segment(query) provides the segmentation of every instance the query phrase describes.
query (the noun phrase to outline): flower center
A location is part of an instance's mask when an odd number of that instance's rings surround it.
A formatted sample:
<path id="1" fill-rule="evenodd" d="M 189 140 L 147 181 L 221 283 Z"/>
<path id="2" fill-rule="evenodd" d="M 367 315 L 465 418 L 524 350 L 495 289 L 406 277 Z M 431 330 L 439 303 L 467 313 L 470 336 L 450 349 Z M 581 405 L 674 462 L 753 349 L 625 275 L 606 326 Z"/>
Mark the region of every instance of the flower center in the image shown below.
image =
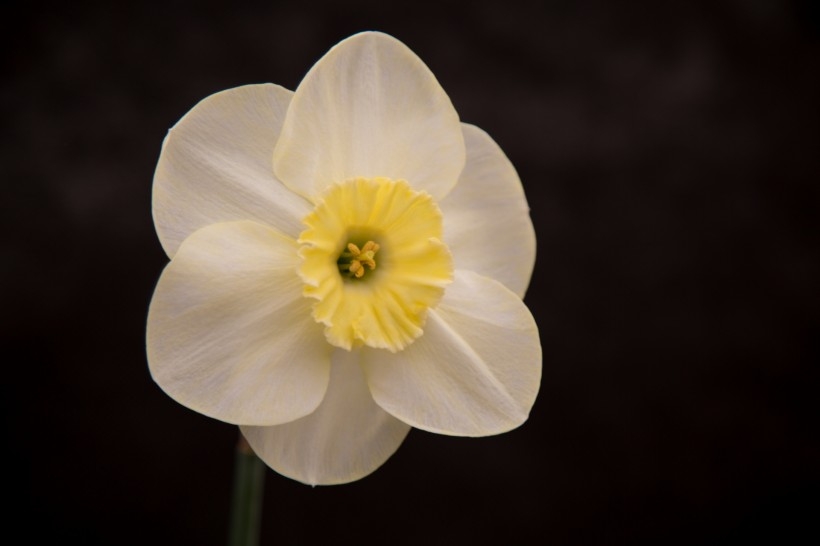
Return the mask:
<path id="1" fill-rule="evenodd" d="M 354 243 L 350 242 L 342 253 L 337 261 L 340 272 L 347 275 L 352 278 L 359 279 L 364 277 L 366 270 L 365 265 L 372 271 L 376 269 L 375 256 L 381 246 L 372 241 L 368 241 L 360 248 Z"/>
<path id="2" fill-rule="evenodd" d="M 349 350 L 360 345 L 397 351 L 406 347 L 422 334 L 427 310 L 438 303 L 453 274 L 452 256 L 442 241 L 442 214 L 428 193 L 414 191 L 406 182 L 377 177 L 369 179 L 360 178 L 333 185 L 323 195 L 312 212 L 302 220 L 306 227 L 299 237 L 301 264 L 299 274 L 304 283 L 303 295 L 315 299 L 312 318 L 325 325 L 325 334 L 329 343 Z"/>

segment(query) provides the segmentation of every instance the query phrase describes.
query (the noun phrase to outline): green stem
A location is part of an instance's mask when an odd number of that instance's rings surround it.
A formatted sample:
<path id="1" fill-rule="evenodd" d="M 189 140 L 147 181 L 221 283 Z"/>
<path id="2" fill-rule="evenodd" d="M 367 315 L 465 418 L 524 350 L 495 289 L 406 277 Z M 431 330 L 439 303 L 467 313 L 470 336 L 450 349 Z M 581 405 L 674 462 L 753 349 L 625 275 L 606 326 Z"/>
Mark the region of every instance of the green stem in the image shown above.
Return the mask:
<path id="1" fill-rule="evenodd" d="M 264 464 L 255 454 L 240 431 L 236 451 L 234 473 L 234 478 L 228 546 L 258 546 L 264 485 Z"/>

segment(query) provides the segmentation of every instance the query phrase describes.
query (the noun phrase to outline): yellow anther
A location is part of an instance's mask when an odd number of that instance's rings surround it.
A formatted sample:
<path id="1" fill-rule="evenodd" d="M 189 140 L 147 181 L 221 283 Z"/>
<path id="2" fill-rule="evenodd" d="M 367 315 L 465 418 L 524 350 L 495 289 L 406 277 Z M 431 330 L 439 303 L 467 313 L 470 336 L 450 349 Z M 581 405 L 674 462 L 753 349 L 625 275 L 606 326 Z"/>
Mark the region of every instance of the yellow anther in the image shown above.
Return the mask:
<path id="1" fill-rule="evenodd" d="M 351 275 L 358 279 L 362 278 L 365 273 L 364 265 L 366 265 L 372 270 L 376 269 L 375 255 L 381 246 L 371 240 L 363 245 L 361 249 L 355 243 L 348 243 L 347 248 L 349 252 L 342 255 L 342 258 L 350 258 L 350 262 L 347 268 Z"/>

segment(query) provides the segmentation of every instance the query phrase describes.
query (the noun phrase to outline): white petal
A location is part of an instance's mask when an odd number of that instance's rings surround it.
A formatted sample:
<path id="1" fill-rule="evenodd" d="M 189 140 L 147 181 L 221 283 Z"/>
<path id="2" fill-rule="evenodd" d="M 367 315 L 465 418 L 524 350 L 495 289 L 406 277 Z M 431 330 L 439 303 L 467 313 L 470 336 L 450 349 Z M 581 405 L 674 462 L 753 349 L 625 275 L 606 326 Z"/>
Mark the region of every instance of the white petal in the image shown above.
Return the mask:
<path id="1" fill-rule="evenodd" d="M 153 212 L 156 229 L 165 252 L 172 258 L 183 239 L 200 227 L 219 222 L 248 219 L 267 224 L 295 238 L 302 229 L 300 221 L 313 207 L 284 186 L 273 174 L 272 155 L 292 92 L 271 83 L 234 88 L 210 96 L 200 102 L 170 130 L 164 142 L 154 178 L 153 197 Z"/>
<path id="2" fill-rule="evenodd" d="M 174 399 L 193 410 L 230 423 L 268 425 L 288 422 L 311 413 L 321 402 L 328 384 L 332 347 L 325 342 L 322 328 L 311 319 L 311 301 L 301 295 L 301 282 L 296 273 L 297 243 L 269 227 L 249 221 L 215 224 L 197 231 L 185 240 L 159 280 L 149 310 L 147 334 L 147 351 L 150 370 L 156 382 Z"/>
<path id="3" fill-rule="evenodd" d="M 541 349 L 536 325 L 529 311 L 519 298 L 496 281 L 467 271 L 456 271 L 455 280 L 448 288 L 440 305 L 429 312 L 423 335 L 405 350 L 394 354 L 373 349 L 363 350 L 363 368 L 375 402 L 391 414 L 414 427 L 438 433 L 465 436 L 481 436 L 501 433 L 519 426 L 526 420 L 539 389 L 541 373 Z"/>
<path id="4" fill-rule="evenodd" d="M 273 427 L 241 427 L 242 432 L 256 453 L 274 470 L 288 477 L 310 485 L 329 485 L 351 482 L 370 474 L 380 466 L 397 450 L 411 428 L 385 412 L 375 404 L 366 385 L 359 363 L 359 352 L 338 349 L 334 352 L 330 384 L 325 397 L 318 409 L 308 416 L 293 422 Z"/>
<path id="5" fill-rule="evenodd" d="M 515 169 L 499 147 L 484 131 L 472 125 L 462 124 L 467 150 L 467 163 L 457 185 L 446 198 L 439 203 L 444 219 L 445 240 L 453 256 L 456 269 L 470 270 L 497 280 L 521 297 L 525 294 L 534 267 L 536 248 L 535 235 L 524 191 Z"/>
<path id="6" fill-rule="evenodd" d="M 339 43 L 314 65 L 299 85 L 291 102 L 274 155 L 274 170 L 282 181 L 295 191 L 313 200 L 329 185 L 358 177 L 370 178 L 378 176 L 405 180 L 417 190 L 425 190 L 438 199 L 446 195 L 457 181 L 465 160 L 464 144 L 457 114 L 448 97 L 426 65 L 408 48 L 396 39 L 381 33 L 368 32 L 355 35 Z"/>

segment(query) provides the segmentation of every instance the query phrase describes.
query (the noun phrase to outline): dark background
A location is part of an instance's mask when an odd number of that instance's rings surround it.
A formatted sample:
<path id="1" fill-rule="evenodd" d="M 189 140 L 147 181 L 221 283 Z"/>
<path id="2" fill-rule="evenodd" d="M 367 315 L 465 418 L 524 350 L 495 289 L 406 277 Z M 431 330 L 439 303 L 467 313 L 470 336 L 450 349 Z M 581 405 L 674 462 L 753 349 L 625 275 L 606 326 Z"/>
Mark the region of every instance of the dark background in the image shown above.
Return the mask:
<path id="1" fill-rule="evenodd" d="M 820 484 L 818 425 L 818 277 L 817 231 L 820 70 L 820 20 L 816 3 L 779 1 L 646 2 L 438 2 L 432 5 L 373 2 L 222 3 L 126 5 L 61 2 L 6 3 L 2 28 L 2 284 L 2 392 L 4 496 L 13 503 L 3 532 L 21 531 L 36 543 L 218 545 L 225 540 L 236 428 L 189 411 L 165 396 L 149 377 L 144 354 L 144 320 L 154 284 L 167 261 L 153 231 L 149 205 L 153 172 L 165 131 L 199 100 L 226 87 L 271 81 L 293 89 L 310 66 L 337 41 L 359 30 L 380 29 L 402 39 L 432 68 L 464 120 L 488 130 L 516 165 L 530 200 L 538 241 L 538 261 L 527 301 L 539 324 L 545 356 L 541 392 L 528 422 L 514 433 L 483 439 L 458 439 L 414 431 L 384 467 L 358 483 L 313 489 L 267 472 L 263 544 L 726 544 L 736 540 L 786 544 L 817 543 Z"/>

